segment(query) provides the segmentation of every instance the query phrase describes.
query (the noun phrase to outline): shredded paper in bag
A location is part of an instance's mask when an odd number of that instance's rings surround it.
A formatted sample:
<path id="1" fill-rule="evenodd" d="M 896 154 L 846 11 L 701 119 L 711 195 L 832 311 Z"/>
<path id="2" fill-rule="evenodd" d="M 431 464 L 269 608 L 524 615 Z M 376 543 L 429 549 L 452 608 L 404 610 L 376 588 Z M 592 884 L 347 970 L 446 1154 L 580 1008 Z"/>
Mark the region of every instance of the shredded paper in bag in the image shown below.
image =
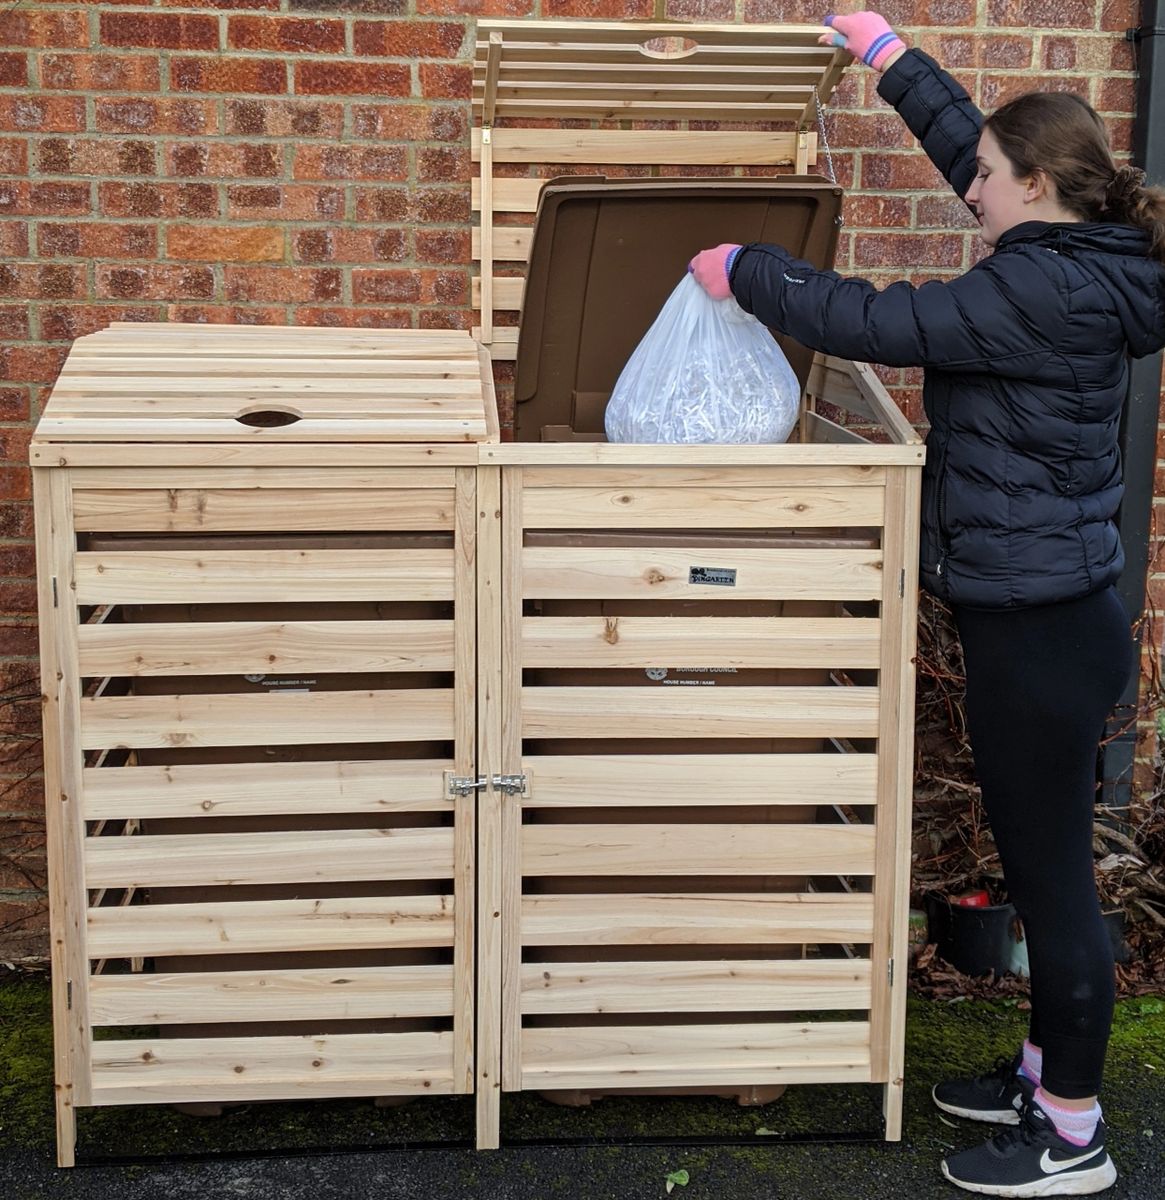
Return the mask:
<path id="1" fill-rule="evenodd" d="M 713 300 L 688 273 L 674 290 L 626 364 L 615 385 L 605 415 L 606 436 L 610 442 L 669 444 L 723 443 L 728 444 L 785 442 L 797 420 L 800 386 L 791 366 L 767 329 L 733 300 Z"/>

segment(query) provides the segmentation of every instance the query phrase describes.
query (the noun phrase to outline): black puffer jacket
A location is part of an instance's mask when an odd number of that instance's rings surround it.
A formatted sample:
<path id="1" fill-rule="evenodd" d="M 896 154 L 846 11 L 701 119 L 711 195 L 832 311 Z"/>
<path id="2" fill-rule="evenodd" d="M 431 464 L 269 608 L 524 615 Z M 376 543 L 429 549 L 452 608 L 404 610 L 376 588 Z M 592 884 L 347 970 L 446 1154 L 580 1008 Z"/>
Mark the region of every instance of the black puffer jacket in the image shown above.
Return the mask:
<path id="1" fill-rule="evenodd" d="M 1149 237 L 1129 225 L 1031 222 L 1015 227 L 1001 237 L 993 254 L 950 283 L 894 284 L 880 291 L 867 282 L 817 270 L 775 246 L 752 244 L 738 254 L 732 268 L 731 287 L 742 308 L 809 347 L 856 360 L 925 368 L 924 405 L 930 423 L 923 486 L 921 567 L 923 585 L 946 600 L 984 609 L 1023 607 L 1083 597 L 1115 581 L 1125 559 L 1113 521 L 1123 493 L 1117 427 L 1127 387 L 1128 357 L 1152 354 L 1165 344 L 1165 267 L 1147 257 Z M 895 107 L 961 198 L 971 185 L 982 118 L 958 83 L 921 51 L 910 50 L 883 76 L 878 90 Z"/>

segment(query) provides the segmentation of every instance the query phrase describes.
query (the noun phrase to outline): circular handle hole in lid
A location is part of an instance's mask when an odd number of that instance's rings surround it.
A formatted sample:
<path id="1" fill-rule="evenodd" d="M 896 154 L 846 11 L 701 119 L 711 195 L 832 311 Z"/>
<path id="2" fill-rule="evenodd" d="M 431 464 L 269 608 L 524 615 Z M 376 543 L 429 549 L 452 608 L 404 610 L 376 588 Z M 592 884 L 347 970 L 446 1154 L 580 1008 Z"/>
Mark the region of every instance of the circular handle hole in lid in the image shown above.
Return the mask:
<path id="1" fill-rule="evenodd" d="M 265 406 L 241 410 L 235 416 L 235 420 L 250 427 L 259 428 L 275 428 L 293 424 L 302 419 L 303 414 L 291 408 Z"/>
<path id="2" fill-rule="evenodd" d="M 699 51 L 699 44 L 690 38 L 679 36 L 661 36 L 647 40 L 639 46 L 640 52 L 646 57 L 664 60 L 677 60 L 689 57 Z"/>

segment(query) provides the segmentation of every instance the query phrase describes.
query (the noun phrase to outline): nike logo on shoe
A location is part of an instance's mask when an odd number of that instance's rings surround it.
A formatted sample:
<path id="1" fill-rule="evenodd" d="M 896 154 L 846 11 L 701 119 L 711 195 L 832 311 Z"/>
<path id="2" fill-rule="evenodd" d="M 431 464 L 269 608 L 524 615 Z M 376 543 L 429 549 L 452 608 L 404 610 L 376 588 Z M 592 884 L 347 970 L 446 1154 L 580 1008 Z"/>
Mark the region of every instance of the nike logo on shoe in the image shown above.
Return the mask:
<path id="1" fill-rule="evenodd" d="M 1039 1161 L 1039 1167 L 1046 1174 L 1055 1174 L 1081 1165 L 1092 1159 L 1099 1152 L 1094 1150 L 1077 1157 L 1066 1159 L 1053 1159 L 1051 1150 L 1045 1149 Z"/>

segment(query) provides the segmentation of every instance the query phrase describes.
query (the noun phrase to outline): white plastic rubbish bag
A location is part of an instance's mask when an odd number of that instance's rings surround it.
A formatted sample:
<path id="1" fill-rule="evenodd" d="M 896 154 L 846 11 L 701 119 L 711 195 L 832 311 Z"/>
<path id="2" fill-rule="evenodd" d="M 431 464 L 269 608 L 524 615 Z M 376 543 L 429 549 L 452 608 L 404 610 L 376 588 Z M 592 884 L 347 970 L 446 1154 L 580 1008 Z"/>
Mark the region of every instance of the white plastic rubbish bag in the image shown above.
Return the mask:
<path id="1" fill-rule="evenodd" d="M 766 328 L 732 299 L 712 300 L 689 273 L 684 276 L 627 362 L 616 383 L 605 413 L 606 436 L 610 442 L 659 444 L 744 443 L 778 443 L 786 441 L 797 419 L 800 391 L 798 380 L 781 350 Z"/>

